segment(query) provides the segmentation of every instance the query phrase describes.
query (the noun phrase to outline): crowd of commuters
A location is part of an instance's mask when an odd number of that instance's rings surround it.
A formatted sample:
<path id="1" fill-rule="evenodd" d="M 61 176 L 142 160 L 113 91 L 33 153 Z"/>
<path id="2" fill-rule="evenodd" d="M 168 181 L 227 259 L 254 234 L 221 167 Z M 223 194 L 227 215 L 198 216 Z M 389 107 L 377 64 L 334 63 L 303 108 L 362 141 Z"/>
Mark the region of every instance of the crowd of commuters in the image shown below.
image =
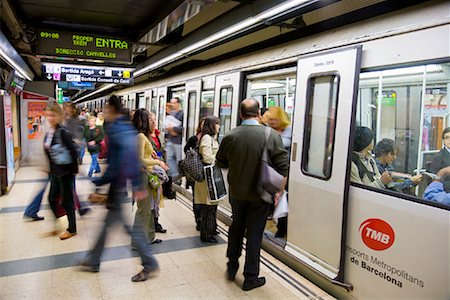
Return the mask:
<path id="1" fill-rule="evenodd" d="M 142 262 L 143 270 L 131 278 L 135 282 L 147 280 L 151 274 L 159 269 L 159 265 L 152 253 L 152 244 L 161 243 L 161 239 L 156 238 L 155 232 L 165 233 L 166 229 L 158 222 L 166 187 L 171 185 L 171 178 L 176 183 L 180 183 L 182 172 L 178 166 L 182 156 L 183 113 L 180 98 L 172 98 L 168 104 L 164 131 L 158 129 L 154 114 L 145 109 L 126 111 L 118 97 L 111 96 L 103 112 L 97 110 L 91 113 L 84 108 L 78 113 L 72 103 L 64 104 L 64 110 L 55 104 L 47 108 L 46 115 L 50 128 L 45 137 L 44 148 L 48 158 L 50 169 L 49 173 L 50 191 L 48 198 L 56 220 L 63 215 L 67 216 L 69 227 L 59 236 L 62 241 L 77 235 L 75 210 L 86 212 L 90 208 L 80 207 L 75 186 L 75 177 L 87 150 L 91 158 L 87 174 L 96 188 L 109 183 L 109 191 L 106 198 L 108 212 L 95 244 L 81 263 L 86 271 L 98 272 L 106 239 L 113 224 L 122 224 L 131 237 L 131 247 L 139 252 Z M 244 234 L 247 233 L 247 253 L 245 261 L 243 290 L 248 290 L 264 285 L 265 279 L 259 276 L 259 259 L 264 227 L 274 205 L 264 202 L 256 187 L 262 152 L 266 145 L 265 128 L 271 127 L 268 143 L 269 158 L 276 170 L 285 177 L 288 173 L 291 130 L 289 118 L 281 108 L 272 107 L 261 117 L 259 103 L 252 99 L 246 99 L 239 105 L 242 124 L 227 134 L 219 146 L 220 120 L 214 116 L 208 116 L 200 120 L 196 134 L 188 140 L 185 149 L 196 149 L 204 165 L 213 165 L 229 169 L 229 197 L 233 212 L 233 220 L 229 232 L 227 275 L 229 280 L 234 280 L 239 267 L 238 260 L 241 254 Z M 187 183 L 192 187 L 196 227 L 202 242 L 217 243 L 217 207 L 220 201 L 211 201 L 206 180 Z M 127 189 L 127 182 L 131 182 L 133 203 L 138 203 L 133 224 L 127 224 L 122 207 L 130 193 Z M 24 215 L 36 220 L 43 220 L 38 214 L 40 202 L 27 209 Z M 277 236 L 283 237 L 286 233 L 287 220 L 279 220 Z M 106 151 L 107 163 L 103 171 L 100 166 L 99 155 Z M 37 196 L 42 200 L 45 188 Z M 273 196 L 274 203 L 282 191 Z M 57 227 L 50 235 L 59 234 Z"/>

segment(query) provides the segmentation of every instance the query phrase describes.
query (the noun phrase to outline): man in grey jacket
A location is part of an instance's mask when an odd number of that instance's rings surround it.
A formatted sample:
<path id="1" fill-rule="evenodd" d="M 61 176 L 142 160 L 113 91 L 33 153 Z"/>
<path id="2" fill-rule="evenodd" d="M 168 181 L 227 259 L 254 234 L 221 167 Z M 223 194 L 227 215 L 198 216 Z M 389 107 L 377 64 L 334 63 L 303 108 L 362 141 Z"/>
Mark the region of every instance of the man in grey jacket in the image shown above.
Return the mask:
<path id="1" fill-rule="evenodd" d="M 245 278 L 242 289 L 246 291 L 265 285 L 265 277 L 259 277 L 260 252 L 263 233 L 270 205 L 263 201 L 258 191 L 262 153 L 266 143 L 265 133 L 266 127 L 258 124 L 259 115 L 259 103 L 253 99 L 245 99 L 240 106 L 240 115 L 243 120 L 241 125 L 229 132 L 224 138 L 216 156 L 216 165 L 222 168 L 229 168 L 228 178 L 229 186 L 229 196 L 233 214 L 233 220 L 229 230 L 227 274 L 229 280 L 234 280 L 236 274 L 239 267 L 238 260 L 242 251 L 242 244 L 245 232 L 247 233 L 246 255 L 244 271 Z M 284 148 L 280 135 L 271 129 L 267 144 L 269 159 L 273 168 L 287 178 L 288 172 L 288 153 Z"/>

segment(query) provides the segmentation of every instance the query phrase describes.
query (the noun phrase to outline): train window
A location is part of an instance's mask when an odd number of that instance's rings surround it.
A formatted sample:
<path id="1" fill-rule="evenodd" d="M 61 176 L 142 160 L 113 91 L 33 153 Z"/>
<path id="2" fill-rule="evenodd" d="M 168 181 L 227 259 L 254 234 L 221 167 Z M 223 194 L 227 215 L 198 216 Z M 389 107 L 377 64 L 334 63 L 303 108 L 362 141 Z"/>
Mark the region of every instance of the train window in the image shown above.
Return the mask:
<path id="1" fill-rule="evenodd" d="M 159 98 L 159 106 L 158 129 L 161 130 L 164 128 L 164 117 L 166 113 L 166 106 L 165 97 L 162 95 L 160 95 Z"/>
<path id="2" fill-rule="evenodd" d="M 309 78 L 307 94 L 307 100 L 305 118 L 306 123 L 303 146 L 302 171 L 311 176 L 327 180 L 331 177 L 332 167 L 332 157 L 335 134 L 335 127 L 337 99 L 339 84 L 339 75 L 327 75 Z"/>
<path id="3" fill-rule="evenodd" d="M 150 111 L 154 113 L 156 117 L 158 111 L 157 102 L 157 94 L 155 90 L 153 90 L 152 93 L 152 95 L 150 107 Z"/>
<path id="4" fill-rule="evenodd" d="M 219 137 L 219 141 L 220 143 L 226 133 L 231 130 L 231 118 L 232 106 L 233 88 L 231 87 L 223 87 L 220 91 L 220 103 L 219 116 L 221 127 L 220 126 Z"/>
<path id="5" fill-rule="evenodd" d="M 266 108 L 274 106 L 278 106 L 284 109 L 288 113 L 290 120 L 293 112 L 295 91 L 296 79 L 295 73 L 291 74 L 279 75 L 270 78 L 260 79 L 252 79 L 248 81 L 247 97 L 256 99 L 260 103 L 260 107 L 264 107 Z"/>
<path id="6" fill-rule="evenodd" d="M 197 93 L 195 92 L 190 92 L 188 96 L 188 108 L 187 131 L 187 135 L 186 135 L 188 138 L 194 135 L 196 127 L 195 120 L 195 113 L 197 98 Z"/>
<path id="7" fill-rule="evenodd" d="M 441 169 L 450 166 L 450 162 L 440 158 L 445 156 L 450 148 L 450 137 L 446 140 L 446 131 L 450 131 L 450 108 L 448 104 L 447 89 L 450 85 L 450 63 L 408 67 L 362 73 L 360 79 L 357 108 L 356 129 L 351 180 L 355 182 L 381 189 L 416 196 L 428 202 L 450 205 L 450 190 L 445 189 L 446 184 L 432 183 L 434 177 Z M 439 174 L 442 180 L 450 179 L 450 171 L 442 170 Z M 371 162 L 373 166 L 368 165 L 360 162 Z M 366 175 L 365 169 L 373 174 Z M 365 131 L 364 135 L 357 134 Z M 374 142 L 367 145 L 369 140 Z"/>
<path id="8" fill-rule="evenodd" d="M 201 94 L 200 115 L 200 119 L 214 114 L 214 91 L 210 90 L 211 91 L 202 91 Z"/>

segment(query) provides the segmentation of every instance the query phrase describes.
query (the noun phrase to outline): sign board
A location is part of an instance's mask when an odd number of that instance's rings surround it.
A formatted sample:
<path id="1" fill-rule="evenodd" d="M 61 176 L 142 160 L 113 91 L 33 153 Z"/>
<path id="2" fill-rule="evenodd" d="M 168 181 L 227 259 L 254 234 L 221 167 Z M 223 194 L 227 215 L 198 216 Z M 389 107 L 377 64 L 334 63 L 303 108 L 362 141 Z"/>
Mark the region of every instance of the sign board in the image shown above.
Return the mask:
<path id="1" fill-rule="evenodd" d="M 127 68 L 98 67 L 94 66 L 78 65 L 71 65 L 51 63 L 42 63 L 42 70 L 44 74 L 44 78 L 51 81 L 63 81 L 84 83 L 88 82 L 97 83 L 110 83 L 130 85 L 134 83 L 133 74 L 133 69 Z"/>
<path id="2" fill-rule="evenodd" d="M 6 154 L 7 174 L 7 178 L 8 186 L 12 186 L 11 185 L 15 177 L 14 151 L 13 131 L 12 120 L 12 103 L 11 98 L 9 94 L 5 93 L 3 97 L 4 112 L 5 124 L 5 143 Z"/>
<path id="3" fill-rule="evenodd" d="M 88 34 L 68 32 L 56 30 L 39 30 L 37 34 L 37 54 L 42 56 L 59 57 L 88 60 L 122 62 L 131 63 L 131 44 L 124 39 L 94 34 Z"/>

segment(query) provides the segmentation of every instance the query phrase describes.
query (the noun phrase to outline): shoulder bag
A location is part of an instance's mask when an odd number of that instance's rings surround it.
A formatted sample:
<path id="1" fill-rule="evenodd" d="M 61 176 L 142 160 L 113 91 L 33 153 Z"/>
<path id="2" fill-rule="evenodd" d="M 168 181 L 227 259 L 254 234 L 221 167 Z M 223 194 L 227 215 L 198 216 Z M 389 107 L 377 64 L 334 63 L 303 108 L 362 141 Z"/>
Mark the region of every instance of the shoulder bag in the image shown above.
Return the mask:
<path id="1" fill-rule="evenodd" d="M 273 204 L 273 195 L 283 189 L 284 181 L 284 176 L 277 172 L 274 168 L 270 166 L 269 159 L 267 144 L 268 144 L 271 128 L 266 126 L 265 131 L 265 144 L 264 149 L 262 154 L 260 176 L 260 195 L 263 200 L 268 203 Z"/>
<path id="2" fill-rule="evenodd" d="M 55 135 L 56 143 L 50 147 L 50 155 L 53 161 L 56 165 L 67 165 L 73 163 L 73 160 L 71 154 L 69 150 L 64 143 L 61 137 L 61 131 L 66 129 L 64 129 L 60 128 L 56 130 Z"/>

